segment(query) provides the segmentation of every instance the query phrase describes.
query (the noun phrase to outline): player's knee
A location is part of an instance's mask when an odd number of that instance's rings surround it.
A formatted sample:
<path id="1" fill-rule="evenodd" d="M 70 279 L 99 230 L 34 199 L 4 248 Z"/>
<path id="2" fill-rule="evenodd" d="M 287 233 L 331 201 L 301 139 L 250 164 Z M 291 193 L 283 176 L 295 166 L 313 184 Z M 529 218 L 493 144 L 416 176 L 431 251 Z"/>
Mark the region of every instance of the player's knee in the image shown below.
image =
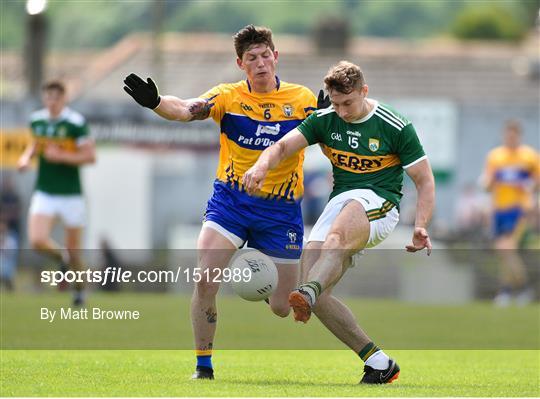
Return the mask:
<path id="1" fill-rule="evenodd" d="M 219 283 L 211 281 L 211 279 L 202 278 L 200 281 L 195 283 L 195 295 L 202 297 L 208 298 L 209 297 L 213 297 L 217 295 L 219 288 Z"/>
<path id="2" fill-rule="evenodd" d="M 343 233 L 339 231 L 333 231 L 328 234 L 328 235 L 322 247 L 323 250 L 329 250 L 344 249 L 345 243 L 345 238 Z"/>
<path id="3" fill-rule="evenodd" d="M 277 303 L 279 304 L 272 303 L 271 305 L 271 309 L 274 314 L 280 317 L 284 318 L 288 316 L 291 308 L 287 302 L 283 302 L 285 303 Z"/>

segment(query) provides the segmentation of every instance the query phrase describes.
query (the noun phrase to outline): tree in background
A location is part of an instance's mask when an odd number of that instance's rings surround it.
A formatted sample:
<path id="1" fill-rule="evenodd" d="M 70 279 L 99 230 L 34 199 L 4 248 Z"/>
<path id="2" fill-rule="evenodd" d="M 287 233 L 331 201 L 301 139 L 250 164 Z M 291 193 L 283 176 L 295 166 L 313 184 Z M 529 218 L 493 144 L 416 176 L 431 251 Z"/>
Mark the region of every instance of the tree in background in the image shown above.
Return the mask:
<path id="1" fill-rule="evenodd" d="M 513 41 L 517 41 L 523 38 L 526 34 L 529 28 L 526 24 L 519 20 L 515 13 L 503 7 L 490 5 L 473 5 L 465 8 L 457 15 L 451 27 L 451 31 L 457 38 L 462 39 L 504 40 Z"/>
<path id="2" fill-rule="evenodd" d="M 340 17 L 347 21 L 352 35 L 387 37 L 397 37 L 407 39 L 426 38 L 450 34 L 461 39 L 502 39 L 517 40 L 523 37 L 534 25 L 540 5 L 540 0 L 501 0 L 492 5 L 487 2 L 410 0 L 406 1 L 371 1 L 349 0 L 316 2 L 303 0 L 289 1 L 228 2 L 220 0 L 208 1 L 180 0 L 161 0 L 164 18 L 163 25 L 165 30 L 181 32 L 214 32 L 231 33 L 248 23 L 270 26 L 276 34 L 292 33 L 306 35 L 313 31 L 320 19 L 329 16 Z M 110 46 L 126 35 L 141 31 L 151 31 L 153 1 L 108 1 L 105 7 L 103 2 L 51 0 L 47 12 L 51 30 L 49 49 L 70 49 L 101 48 Z M 3 49 L 22 49 L 24 34 L 25 2 L 21 0 L 2 0 L 0 4 L 0 45 Z"/>

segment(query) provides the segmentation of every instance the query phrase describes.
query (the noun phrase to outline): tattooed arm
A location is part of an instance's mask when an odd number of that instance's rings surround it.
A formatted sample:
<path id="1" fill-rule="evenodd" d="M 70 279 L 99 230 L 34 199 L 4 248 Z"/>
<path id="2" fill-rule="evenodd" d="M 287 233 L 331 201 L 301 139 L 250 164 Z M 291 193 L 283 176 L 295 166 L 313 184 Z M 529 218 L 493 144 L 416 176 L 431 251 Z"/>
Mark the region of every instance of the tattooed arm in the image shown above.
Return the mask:
<path id="1" fill-rule="evenodd" d="M 195 98 L 185 100 L 172 96 L 162 96 L 159 105 L 154 110 L 157 114 L 166 119 L 187 122 L 195 120 L 202 120 L 208 118 L 210 114 L 210 110 L 214 104 L 211 100 L 216 96 L 207 99 Z"/>
<path id="2" fill-rule="evenodd" d="M 212 101 L 217 95 L 217 94 L 207 99 L 196 98 L 184 100 L 174 96 L 160 96 L 156 85 L 151 78 L 147 78 L 146 81 L 133 72 L 124 79 L 125 86 L 123 88 L 137 103 L 152 110 L 162 117 L 169 120 L 174 120 L 186 122 L 194 120 L 202 120 L 208 118 L 210 114 L 210 110 L 214 104 Z"/>

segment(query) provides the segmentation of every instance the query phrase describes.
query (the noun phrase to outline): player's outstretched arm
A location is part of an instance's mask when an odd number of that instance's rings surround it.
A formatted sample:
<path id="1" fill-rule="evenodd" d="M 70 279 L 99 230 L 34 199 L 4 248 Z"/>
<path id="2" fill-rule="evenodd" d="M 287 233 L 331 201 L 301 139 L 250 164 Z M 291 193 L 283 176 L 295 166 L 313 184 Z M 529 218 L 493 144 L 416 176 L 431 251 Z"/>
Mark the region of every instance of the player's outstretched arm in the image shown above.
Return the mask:
<path id="1" fill-rule="evenodd" d="M 162 117 L 166 119 L 186 122 L 194 120 L 200 120 L 208 118 L 213 104 L 208 98 L 208 100 L 197 98 L 184 100 L 174 96 L 160 96 L 156 85 L 150 77 L 145 81 L 137 75 L 133 73 L 125 78 L 124 83 L 124 90 L 139 104 L 152 110 Z"/>
<path id="2" fill-rule="evenodd" d="M 161 100 L 159 105 L 154 110 L 157 114 L 166 119 L 187 122 L 195 120 L 204 120 L 210 116 L 210 110 L 214 104 L 209 100 L 197 98 L 183 100 L 173 96 L 161 96 Z"/>
<path id="3" fill-rule="evenodd" d="M 407 252 L 415 252 L 426 248 L 429 256 L 431 253 L 432 245 L 427 231 L 427 227 L 432 217 L 435 201 L 435 186 L 433 174 L 428 160 L 425 159 L 410 167 L 405 170 L 415 184 L 417 192 L 417 198 L 416 211 L 415 226 L 413 234 L 412 243 L 406 246 Z"/>
<path id="4" fill-rule="evenodd" d="M 25 171 L 30 165 L 31 160 L 33 156 L 34 156 L 36 152 L 37 144 L 35 140 L 32 140 L 32 142 L 28 144 L 23 153 L 20 157 L 17 164 L 17 169 L 20 171 Z"/>
<path id="5" fill-rule="evenodd" d="M 243 174 L 243 184 L 248 194 L 252 194 L 261 189 L 268 172 L 278 166 L 281 162 L 300 150 L 308 146 L 308 142 L 302 133 L 298 129 L 294 129 L 289 132 L 280 140 L 263 151 L 254 165 Z"/>

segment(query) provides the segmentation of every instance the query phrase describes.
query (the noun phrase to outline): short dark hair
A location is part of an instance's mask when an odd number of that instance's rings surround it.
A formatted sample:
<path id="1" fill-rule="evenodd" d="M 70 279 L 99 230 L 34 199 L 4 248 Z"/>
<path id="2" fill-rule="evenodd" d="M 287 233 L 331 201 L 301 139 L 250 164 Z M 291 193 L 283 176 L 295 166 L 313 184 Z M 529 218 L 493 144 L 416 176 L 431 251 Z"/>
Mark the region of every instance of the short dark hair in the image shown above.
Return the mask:
<path id="1" fill-rule="evenodd" d="M 366 83 L 361 68 L 353 63 L 346 61 L 340 61 L 339 63 L 331 67 L 324 79 L 327 91 L 335 90 L 344 94 L 350 94 L 353 90 L 362 88 Z"/>
<path id="2" fill-rule="evenodd" d="M 256 26 L 251 24 L 246 26 L 237 32 L 233 37 L 234 41 L 234 45 L 237 56 L 241 59 L 243 55 L 249 48 L 251 46 L 255 44 L 266 44 L 273 52 L 275 48 L 272 39 L 272 32 L 269 28 Z"/>
<path id="3" fill-rule="evenodd" d="M 42 91 L 46 92 L 47 91 L 57 91 L 61 94 L 65 94 L 66 90 L 65 84 L 62 81 L 58 80 L 50 80 L 43 84 L 42 89 Z"/>

